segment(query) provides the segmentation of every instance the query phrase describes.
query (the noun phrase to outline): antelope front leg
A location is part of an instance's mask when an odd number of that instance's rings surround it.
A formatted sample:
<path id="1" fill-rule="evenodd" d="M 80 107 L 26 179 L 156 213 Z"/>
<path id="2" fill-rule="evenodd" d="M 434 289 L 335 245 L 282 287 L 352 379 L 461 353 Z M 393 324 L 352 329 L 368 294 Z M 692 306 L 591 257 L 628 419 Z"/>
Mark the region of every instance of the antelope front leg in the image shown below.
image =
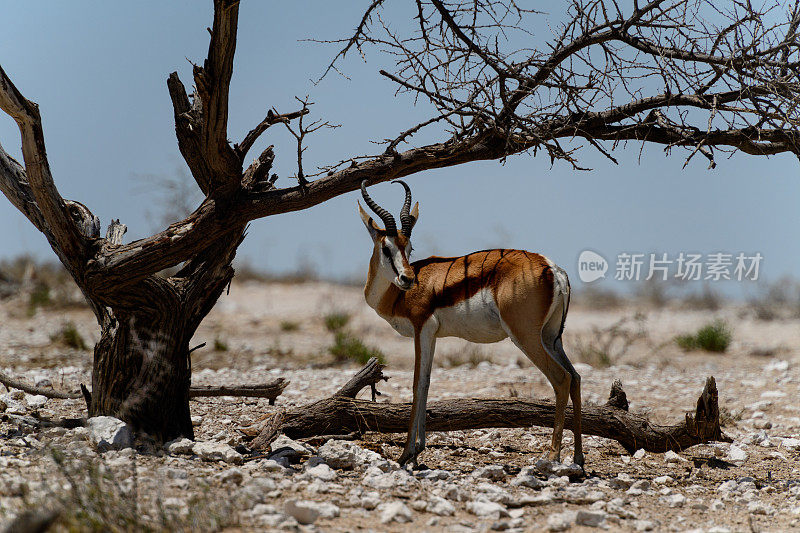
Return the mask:
<path id="1" fill-rule="evenodd" d="M 410 426 L 405 447 L 398 461 L 402 466 L 409 461 L 416 463 L 417 456 L 423 451 L 425 445 L 425 431 L 427 398 L 429 388 L 433 357 L 435 349 L 435 335 L 438 325 L 432 317 L 421 330 L 415 331 L 415 367 L 413 387 L 413 399 Z"/>

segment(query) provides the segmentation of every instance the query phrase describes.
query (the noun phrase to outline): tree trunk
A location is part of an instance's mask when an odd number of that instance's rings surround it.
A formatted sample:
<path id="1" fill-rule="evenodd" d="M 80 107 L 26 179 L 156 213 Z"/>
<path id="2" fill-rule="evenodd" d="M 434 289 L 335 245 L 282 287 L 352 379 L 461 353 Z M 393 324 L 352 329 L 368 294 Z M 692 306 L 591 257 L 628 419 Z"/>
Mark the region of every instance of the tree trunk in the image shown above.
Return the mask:
<path id="1" fill-rule="evenodd" d="M 181 437 L 194 438 L 189 409 L 190 363 L 188 344 L 193 332 L 187 329 L 187 319 L 179 311 L 172 315 L 159 313 L 155 316 L 135 314 L 110 320 L 103 328 L 100 340 L 95 348 L 89 416 L 106 415 L 115 416 L 163 441 Z"/>
<path id="2" fill-rule="evenodd" d="M 114 416 L 162 441 L 167 441 L 180 437 L 194 438 L 189 409 L 191 366 L 189 343 L 199 325 L 213 307 L 234 276 L 232 265 L 236 250 L 244 237 L 244 226 L 231 226 L 226 240 L 208 246 L 171 278 L 150 277 L 117 294 L 117 309 L 103 309 L 101 338 L 95 348 L 89 416 L 106 415 Z"/>

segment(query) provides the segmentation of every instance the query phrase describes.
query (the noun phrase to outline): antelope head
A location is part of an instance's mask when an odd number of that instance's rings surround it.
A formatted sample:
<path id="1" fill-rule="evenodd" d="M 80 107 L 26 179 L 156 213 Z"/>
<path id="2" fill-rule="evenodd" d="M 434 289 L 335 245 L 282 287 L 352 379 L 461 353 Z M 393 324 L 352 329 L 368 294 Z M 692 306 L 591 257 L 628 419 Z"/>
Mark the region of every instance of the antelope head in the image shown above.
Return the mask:
<path id="1" fill-rule="evenodd" d="M 374 246 L 371 263 L 377 270 L 377 274 L 382 276 L 404 291 L 410 289 L 414 284 L 416 277 L 415 273 L 408 261 L 412 248 L 410 240 L 412 230 L 419 216 L 418 203 L 411 209 L 411 192 L 409 186 L 401 180 L 396 180 L 392 183 L 400 183 L 405 188 L 405 200 L 400 213 L 401 229 L 398 231 L 394 217 L 386 210 L 380 207 L 368 194 L 366 190 L 367 179 L 361 183 L 361 191 L 365 203 L 383 222 L 385 229 L 381 229 L 367 212 L 358 203 L 359 213 L 373 241 Z"/>

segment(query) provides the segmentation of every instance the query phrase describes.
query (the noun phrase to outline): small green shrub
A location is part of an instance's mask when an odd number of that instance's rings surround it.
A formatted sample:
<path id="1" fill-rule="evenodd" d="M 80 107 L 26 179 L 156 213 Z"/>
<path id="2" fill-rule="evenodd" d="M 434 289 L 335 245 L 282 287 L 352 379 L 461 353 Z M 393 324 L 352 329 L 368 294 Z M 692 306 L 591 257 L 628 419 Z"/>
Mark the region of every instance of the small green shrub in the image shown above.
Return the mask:
<path id="1" fill-rule="evenodd" d="M 300 327 L 299 323 L 292 321 L 282 321 L 280 324 L 281 331 L 288 332 L 298 331 Z"/>
<path id="2" fill-rule="evenodd" d="M 440 359 L 439 365 L 445 368 L 452 368 L 465 365 L 474 368 L 478 366 L 482 361 L 492 362 L 491 357 L 486 354 L 481 347 L 469 345 L 462 350 L 449 352 L 445 352 Z"/>
<path id="3" fill-rule="evenodd" d="M 51 341 L 55 343 L 59 343 L 72 348 L 80 350 L 87 350 L 88 346 L 83 338 L 76 328 L 75 324 L 71 322 L 67 322 L 58 332 L 51 336 Z"/>
<path id="4" fill-rule="evenodd" d="M 350 319 L 350 315 L 346 313 L 340 312 L 334 312 L 329 314 L 324 317 L 324 323 L 327 330 L 331 332 L 340 332 L 348 323 Z"/>
<path id="5" fill-rule="evenodd" d="M 224 352 L 228 351 L 229 348 L 227 342 L 226 342 L 218 337 L 214 339 L 214 350 L 220 352 Z"/>
<path id="6" fill-rule="evenodd" d="M 371 357 L 376 357 L 380 363 L 385 363 L 385 356 L 379 349 L 365 345 L 361 339 L 347 332 L 338 331 L 335 336 L 334 344 L 328 348 L 329 353 L 339 362 L 351 360 L 365 365 Z"/>
<path id="7" fill-rule="evenodd" d="M 675 338 L 676 344 L 686 351 L 698 349 L 713 352 L 725 352 L 731 343 L 733 335 L 731 329 L 724 321 L 719 320 L 701 327 L 695 334 L 681 335 Z"/>
<path id="8" fill-rule="evenodd" d="M 42 282 L 37 282 L 34 286 L 29 296 L 28 309 L 28 316 L 34 316 L 38 308 L 50 305 L 52 302 L 49 284 Z"/>

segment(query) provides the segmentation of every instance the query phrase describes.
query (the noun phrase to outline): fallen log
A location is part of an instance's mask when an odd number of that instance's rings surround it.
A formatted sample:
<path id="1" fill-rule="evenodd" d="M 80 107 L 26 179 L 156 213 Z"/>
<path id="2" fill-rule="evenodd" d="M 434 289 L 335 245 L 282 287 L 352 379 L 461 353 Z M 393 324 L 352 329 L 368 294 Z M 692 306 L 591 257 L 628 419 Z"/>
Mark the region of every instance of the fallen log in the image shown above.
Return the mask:
<path id="1" fill-rule="evenodd" d="M 288 386 L 289 381 L 283 378 L 278 378 L 272 382 L 261 385 L 212 386 L 194 386 L 190 387 L 189 394 L 190 398 L 201 397 L 216 397 L 223 396 L 268 398 L 270 405 L 274 404 L 275 400 L 283 391 Z"/>
<path id="2" fill-rule="evenodd" d="M 273 405 L 276 399 L 288 385 L 289 381 L 283 378 L 279 378 L 266 384 L 209 386 L 196 386 L 190 387 L 189 398 L 226 396 L 237 397 L 256 397 L 269 399 L 269 404 Z M 12 378 L 4 373 L 0 372 L 0 382 L 8 388 L 15 388 L 33 395 L 39 395 L 55 399 L 77 399 L 85 396 L 80 392 L 59 391 L 48 387 L 38 387 Z M 362 387 L 366 386 L 370 383 L 365 383 Z"/>
<path id="3" fill-rule="evenodd" d="M 713 441 L 731 441 L 721 431 L 719 423 L 718 394 L 714 377 L 709 377 L 701 394 L 694 414 L 686 414 L 682 421 L 674 425 L 662 425 L 651 423 L 644 417 L 627 411 L 627 399 L 619 381 L 614 382 L 608 404 L 600 405 L 583 405 L 583 433 L 616 440 L 629 454 L 641 448 L 653 452 L 679 451 L 698 444 Z M 384 433 L 403 433 L 407 431 L 411 410 L 411 403 L 379 403 L 353 398 L 360 389 L 350 380 L 346 395 L 340 394 L 303 406 L 286 410 L 282 414 L 281 431 L 291 438 L 305 438 L 322 435 L 372 431 Z M 512 428 L 537 426 L 553 427 L 554 402 L 545 400 L 463 398 L 430 402 L 427 407 L 427 431 L 448 431 L 503 427 Z M 376 383 L 375 368 L 379 373 L 383 366 L 373 364 L 371 372 L 359 372 L 365 379 L 364 386 Z M 566 427 L 572 426 L 572 408 L 567 408 Z M 269 429 L 273 435 L 276 430 L 273 423 Z"/>

